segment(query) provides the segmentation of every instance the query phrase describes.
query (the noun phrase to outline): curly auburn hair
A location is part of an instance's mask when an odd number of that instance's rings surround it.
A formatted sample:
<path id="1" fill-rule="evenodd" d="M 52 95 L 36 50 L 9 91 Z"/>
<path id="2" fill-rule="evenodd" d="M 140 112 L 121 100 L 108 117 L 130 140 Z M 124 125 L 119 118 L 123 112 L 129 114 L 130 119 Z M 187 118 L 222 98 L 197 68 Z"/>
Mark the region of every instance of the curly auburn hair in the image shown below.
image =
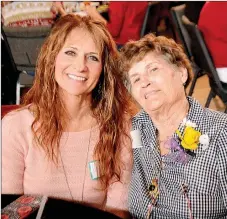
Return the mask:
<path id="1" fill-rule="evenodd" d="M 94 151 L 95 160 L 99 160 L 100 182 L 103 189 L 107 188 L 111 179 L 115 178 L 120 181 L 121 171 L 121 163 L 120 154 L 122 142 L 122 134 L 127 136 L 126 125 L 126 121 L 134 112 L 134 105 L 131 101 L 129 94 L 122 81 L 122 77 L 119 70 L 119 54 L 116 48 L 116 45 L 104 24 L 98 21 L 92 20 L 89 16 L 82 17 L 71 14 L 62 17 L 57 21 L 41 49 L 38 59 L 34 83 L 32 87 L 25 96 L 23 100 L 24 106 L 28 106 L 34 115 L 35 119 L 32 125 L 32 129 L 35 139 L 38 143 L 45 151 L 49 159 L 54 162 L 58 162 L 59 152 L 59 145 L 61 137 L 67 122 L 65 108 L 58 91 L 58 85 L 54 78 L 56 58 L 66 39 L 69 34 L 73 29 L 78 28 L 88 31 L 101 52 L 103 68 L 99 81 L 92 92 L 92 111 L 100 127 L 100 137 Z"/>
<path id="2" fill-rule="evenodd" d="M 192 67 L 189 60 L 184 52 L 184 51 L 181 45 L 176 43 L 174 40 L 163 36 L 155 36 L 155 35 L 150 33 L 150 34 L 145 35 L 144 37 L 137 41 L 131 41 L 127 43 L 122 47 L 120 51 L 121 59 L 121 66 L 125 79 L 130 86 L 130 84 L 128 76 L 128 72 L 129 70 L 135 62 L 139 62 L 140 61 L 145 57 L 147 53 L 151 52 L 155 52 L 158 54 L 164 55 L 170 63 L 177 66 L 178 67 L 183 67 L 187 69 L 188 74 L 188 78 L 185 84 L 186 88 L 190 82 L 191 77 L 192 73 Z"/>

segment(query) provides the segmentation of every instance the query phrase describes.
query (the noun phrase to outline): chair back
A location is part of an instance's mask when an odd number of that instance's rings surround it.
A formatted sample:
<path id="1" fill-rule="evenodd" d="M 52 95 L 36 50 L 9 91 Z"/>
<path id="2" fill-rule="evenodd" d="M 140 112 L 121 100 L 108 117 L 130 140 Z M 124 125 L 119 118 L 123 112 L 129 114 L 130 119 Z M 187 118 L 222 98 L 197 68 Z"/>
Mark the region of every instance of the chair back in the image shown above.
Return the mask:
<path id="1" fill-rule="evenodd" d="M 189 35 L 183 24 L 182 19 L 182 15 L 183 17 L 186 5 L 184 4 L 182 5 L 176 6 L 171 8 L 171 10 L 170 10 L 173 22 L 179 37 L 184 47 L 185 52 L 190 60 L 191 60 L 192 56 L 191 47 L 191 40 Z"/>
<path id="2" fill-rule="evenodd" d="M 227 101 L 227 89 L 221 82 L 218 75 L 211 56 L 204 40 L 202 32 L 200 31 L 198 27 L 195 23 L 191 22 L 187 19 L 184 19 L 184 24 L 191 38 L 192 42 L 191 47 L 191 51 L 193 52 L 193 56 L 195 60 L 195 61 L 199 67 L 205 70 L 209 78 L 210 85 L 211 87 L 215 92 L 223 101 L 225 104 Z"/>
<path id="3" fill-rule="evenodd" d="M 191 85 L 188 95 L 191 96 L 193 93 L 196 82 L 198 77 L 202 76 L 204 73 L 197 64 L 194 59 L 193 56 L 191 49 L 191 39 L 182 21 L 182 18 L 184 15 L 186 5 L 184 4 L 182 5 L 176 6 L 171 8 L 170 13 L 171 11 L 172 20 L 175 26 L 175 28 L 177 32 L 181 42 L 184 48 L 184 50 L 187 56 L 191 63 L 194 75 L 193 74 L 193 79 Z"/>
<path id="4" fill-rule="evenodd" d="M 148 22 L 149 15 L 151 6 L 153 5 L 149 4 L 148 5 L 144 19 L 141 30 L 140 36 L 141 38 L 146 35 L 146 31 Z"/>
<path id="5" fill-rule="evenodd" d="M 41 47 L 45 39 L 49 33 L 51 28 L 49 27 L 13 27 L 3 26 L 2 31 L 2 36 L 4 40 L 8 45 L 9 53 L 11 53 L 11 56 L 12 64 L 15 65 L 17 70 L 21 72 L 24 71 L 29 72 L 34 72 L 38 55 Z"/>

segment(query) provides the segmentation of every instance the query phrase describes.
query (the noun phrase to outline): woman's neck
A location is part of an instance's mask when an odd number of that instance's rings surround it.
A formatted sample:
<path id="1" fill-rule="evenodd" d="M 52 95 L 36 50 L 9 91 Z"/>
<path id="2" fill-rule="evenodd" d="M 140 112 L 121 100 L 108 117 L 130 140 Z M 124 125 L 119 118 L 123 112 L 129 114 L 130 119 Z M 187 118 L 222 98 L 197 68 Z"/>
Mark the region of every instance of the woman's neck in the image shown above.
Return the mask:
<path id="1" fill-rule="evenodd" d="M 158 130 L 160 134 L 160 137 L 164 135 L 172 135 L 178 127 L 180 123 L 186 116 L 188 112 L 189 108 L 189 104 L 186 98 L 182 99 L 171 105 L 166 104 L 164 108 L 154 113 L 150 114 L 150 116 L 155 126 Z M 167 134 L 162 134 L 165 133 Z"/>
<path id="2" fill-rule="evenodd" d="M 91 124 L 93 119 L 93 123 L 94 123 L 93 115 L 91 107 L 91 96 L 83 96 L 67 95 L 67 99 L 65 94 L 63 98 L 65 109 L 68 115 L 66 116 L 67 126 L 66 131 L 71 131 L 69 132 L 76 131 L 81 131 L 89 129 L 95 124 Z"/>

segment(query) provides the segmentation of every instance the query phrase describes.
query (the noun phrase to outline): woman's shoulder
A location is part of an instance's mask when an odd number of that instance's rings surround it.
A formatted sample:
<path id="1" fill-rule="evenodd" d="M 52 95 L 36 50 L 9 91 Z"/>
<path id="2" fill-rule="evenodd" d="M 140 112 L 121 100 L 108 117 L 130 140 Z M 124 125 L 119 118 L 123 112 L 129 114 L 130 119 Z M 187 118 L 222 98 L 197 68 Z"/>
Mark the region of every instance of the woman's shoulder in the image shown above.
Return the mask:
<path id="1" fill-rule="evenodd" d="M 217 124 L 219 126 L 223 124 L 223 126 L 227 124 L 227 114 L 222 112 L 206 108 L 204 110 L 204 120 L 211 121 L 213 125 Z"/>
<path id="2" fill-rule="evenodd" d="M 24 107 L 12 111 L 8 113 L 3 117 L 2 122 L 2 128 L 5 128 L 9 126 L 12 127 L 18 127 L 19 125 L 20 131 L 23 127 L 24 128 L 28 126 L 31 126 L 32 122 L 33 122 L 34 118 L 31 112 L 28 107 Z"/>
<path id="3" fill-rule="evenodd" d="M 190 105 L 189 119 L 196 123 L 200 124 L 201 128 L 208 130 L 210 130 L 213 132 L 217 133 L 217 131 L 223 128 L 227 122 L 227 114 L 226 114 L 222 112 L 218 111 L 202 106 L 200 102 L 197 100 L 191 97 L 188 97 L 188 98 Z"/>
<path id="4" fill-rule="evenodd" d="M 143 125 L 146 126 L 151 120 L 149 115 L 144 109 L 140 109 L 132 118 L 131 121 L 132 125 L 132 129 L 135 130 L 135 129 L 139 129 L 139 126 Z"/>

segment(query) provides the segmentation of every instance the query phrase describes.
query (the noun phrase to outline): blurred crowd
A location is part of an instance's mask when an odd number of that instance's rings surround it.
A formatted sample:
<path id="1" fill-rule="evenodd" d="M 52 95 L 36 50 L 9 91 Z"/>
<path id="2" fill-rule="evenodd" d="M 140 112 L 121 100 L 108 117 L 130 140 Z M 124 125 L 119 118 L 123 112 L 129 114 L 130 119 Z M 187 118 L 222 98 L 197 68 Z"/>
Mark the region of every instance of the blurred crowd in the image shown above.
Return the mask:
<path id="1" fill-rule="evenodd" d="M 199 1 L 195 2 L 191 1 L 185 2 L 157 2 L 147 1 L 137 2 L 133 1 L 131 2 L 125 1 L 117 2 L 113 1 L 93 2 L 79 2 L 67 1 L 57 2 L 52 1 L 44 2 L 25 2 L 3 1 L 1 3 L 2 8 L 1 21 L 3 26 L 12 27 L 37 27 L 42 26 L 51 28 L 59 17 L 71 13 L 79 14 L 81 16 L 88 15 L 95 19 L 99 20 L 105 24 L 113 37 L 119 50 L 128 40 L 137 40 L 146 34 L 151 32 L 160 35 L 166 36 L 175 40 L 181 44 L 176 28 L 173 23 L 170 11 L 172 7 L 185 4 L 185 16 L 191 21 L 197 24 L 203 34 L 209 50 L 211 54 L 218 72 L 220 79 L 223 83 L 227 83 L 227 75 L 226 71 L 227 63 L 227 9 L 226 2 L 205 2 Z"/>

